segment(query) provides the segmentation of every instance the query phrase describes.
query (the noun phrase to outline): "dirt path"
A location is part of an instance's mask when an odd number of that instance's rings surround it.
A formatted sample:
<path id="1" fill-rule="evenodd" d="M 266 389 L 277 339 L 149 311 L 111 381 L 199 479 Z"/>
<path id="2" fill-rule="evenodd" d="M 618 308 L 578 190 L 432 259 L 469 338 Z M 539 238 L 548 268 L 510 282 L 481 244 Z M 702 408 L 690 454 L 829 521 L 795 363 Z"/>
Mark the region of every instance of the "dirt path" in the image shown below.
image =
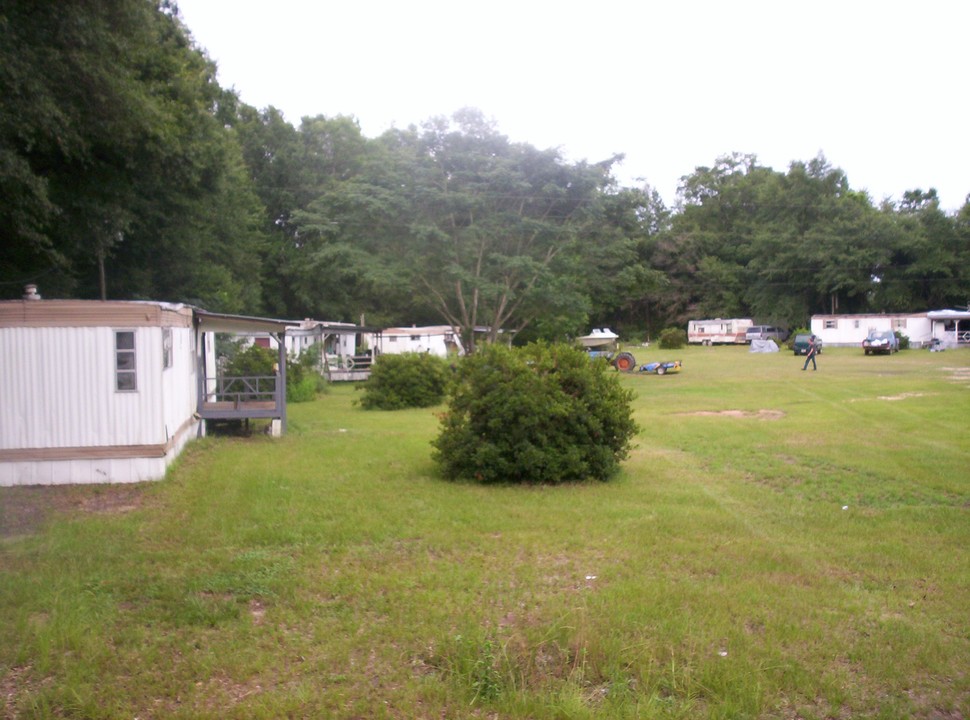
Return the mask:
<path id="1" fill-rule="evenodd" d="M 33 534 L 43 528 L 45 524 L 59 516 L 72 515 L 87 512 L 125 512 L 141 506 L 145 495 L 144 487 L 140 485 L 72 485 L 68 486 L 36 486 L 0 487 L 0 538 L 8 538 Z"/>

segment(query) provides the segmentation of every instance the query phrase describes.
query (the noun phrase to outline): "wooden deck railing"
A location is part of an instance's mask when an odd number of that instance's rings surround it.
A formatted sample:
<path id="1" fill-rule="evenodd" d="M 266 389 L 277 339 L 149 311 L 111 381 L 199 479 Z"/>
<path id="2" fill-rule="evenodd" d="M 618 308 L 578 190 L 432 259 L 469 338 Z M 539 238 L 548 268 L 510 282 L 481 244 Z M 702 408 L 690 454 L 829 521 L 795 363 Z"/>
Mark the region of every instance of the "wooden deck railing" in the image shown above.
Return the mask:
<path id="1" fill-rule="evenodd" d="M 206 419 L 278 418 L 282 416 L 284 396 L 282 396 L 279 377 L 273 376 L 223 376 L 205 379 L 205 395 L 200 411 L 200 416 Z"/>
<path id="2" fill-rule="evenodd" d="M 223 376 L 215 378 L 215 386 L 214 393 L 216 401 L 231 402 L 236 406 L 244 402 L 257 402 L 276 401 L 277 377 L 273 376 Z"/>

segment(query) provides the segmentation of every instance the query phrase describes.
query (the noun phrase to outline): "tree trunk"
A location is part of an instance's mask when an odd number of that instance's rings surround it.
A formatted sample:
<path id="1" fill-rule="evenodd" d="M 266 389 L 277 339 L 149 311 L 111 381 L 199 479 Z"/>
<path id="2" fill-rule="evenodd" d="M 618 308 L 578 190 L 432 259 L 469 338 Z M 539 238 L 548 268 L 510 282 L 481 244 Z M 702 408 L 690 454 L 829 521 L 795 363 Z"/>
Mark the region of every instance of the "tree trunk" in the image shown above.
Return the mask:
<path id="1" fill-rule="evenodd" d="M 105 252 L 103 248 L 99 248 L 97 255 L 99 275 L 99 280 L 100 298 L 102 301 L 106 301 L 106 285 L 105 262 Z"/>

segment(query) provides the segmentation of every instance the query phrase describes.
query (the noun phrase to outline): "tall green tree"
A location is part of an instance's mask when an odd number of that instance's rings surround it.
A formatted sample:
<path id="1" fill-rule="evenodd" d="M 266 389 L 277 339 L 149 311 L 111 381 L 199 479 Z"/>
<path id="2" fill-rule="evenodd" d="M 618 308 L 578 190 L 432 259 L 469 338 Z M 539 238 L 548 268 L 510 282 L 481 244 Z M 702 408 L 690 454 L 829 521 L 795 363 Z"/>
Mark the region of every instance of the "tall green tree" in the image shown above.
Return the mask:
<path id="1" fill-rule="evenodd" d="M 258 285 L 258 239 L 251 233 L 255 205 L 241 215 L 212 211 L 221 202 L 252 195 L 239 151 L 226 128 L 236 100 L 215 82 L 215 66 L 195 47 L 173 4 L 165 0 L 105 0 L 95 3 L 67 0 L 55 8 L 38 0 L 4 0 L 0 6 L 0 98 L 0 186 L 23 204 L 3 203 L 0 216 L 4 238 L 0 280 L 6 289 L 28 280 L 37 281 L 47 295 L 94 297 L 147 297 L 190 301 L 206 296 L 222 309 L 228 304 L 257 308 L 260 297 L 247 295 L 245 288 Z"/>
<path id="2" fill-rule="evenodd" d="M 765 201 L 778 181 L 777 173 L 758 164 L 756 156 L 734 154 L 720 157 L 711 167 L 698 167 L 692 175 L 681 178 L 680 211 L 673 216 L 670 229 L 653 244 L 652 262 L 656 268 L 665 271 L 669 280 L 661 301 L 671 324 L 685 325 L 689 319 L 700 317 L 731 317 L 750 313 L 744 294 L 749 275 L 747 267 L 751 259 L 751 246 L 768 206 Z"/>
<path id="3" fill-rule="evenodd" d="M 579 259 L 581 265 L 575 268 L 573 278 L 584 278 L 591 304 L 590 323 L 593 327 L 608 326 L 625 335 L 651 334 L 661 331 L 654 310 L 655 299 L 667 288 L 666 276 L 659 270 L 651 268 L 647 259 L 649 245 L 666 228 L 669 221 L 669 213 L 658 193 L 649 187 L 637 188 L 611 187 L 602 196 L 595 222 L 599 233 L 586 241 L 588 257 Z M 594 268 L 596 272 L 584 272 L 584 267 Z"/>
<path id="4" fill-rule="evenodd" d="M 568 335 L 585 326 L 595 298 L 613 303 L 629 298 L 648 274 L 636 255 L 641 196 L 617 189 L 609 170 L 615 158 L 599 164 L 566 163 L 557 152 L 511 142 L 477 111 L 469 109 L 404 130 L 392 130 L 373 141 L 362 141 L 357 128 L 345 119 L 305 121 L 299 132 L 315 136 L 310 147 L 326 149 L 311 156 L 317 195 L 290 215 L 295 229 L 291 283 L 302 307 L 345 315 L 352 309 L 387 322 L 443 321 L 461 329 L 466 346 L 473 349 L 478 329 L 492 342 L 503 332 L 545 337 Z M 602 294 L 602 286 L 588 278 L 612 276 L 614 295 Z"/>
<path id="5" fill-rule="evenodd" d="M 895 235 L 889 264 L 881 277 L 876 297 L 880 305 L 891 310 L 937 309 L 954 306 L 963 307 L 968 301 L 970 272 L 965 268 L 970 256 L 970 246 L 965 235 L 961 237 L 959 215 L 949 216 L 941 210 L 936 189 L 925 192 L 919 189 L 906 191 L 898 206 L 890 204 L 883 207 L 884 217 L 894 225 Z"/>
<path id="6" fill-rule="evenodd" d="M 427 123 L 417 140 L 416 177 L 412 196 L 417 212 L 411 230 L 415 240 L 407 271 L 414 287 L 424 292 L 448 324 L 461 328 L 466 346 L 474 348 L 476 328 L 483 330 L 485 339 L 496 341 L 502 331 L 518 333 L 543 319 L 551 332 L 584 325 L 589 311 L 590 294 L 584 280 L 587 273 L 596 272 L 596 249 L 611 239 L 601 233 L 604 192 L 612 186 L 611 167 L 618 157 L 594 164 L 565 162 L 557 151 L 512 143 L 477 111 L 468 108 L 453 115 L 454 124 L 441 117 Z"/>
<path id="7" fill-rule="evenodd" d="M 386 312 L 390 306 L 404 311 L 410 293 L 401 286 L 401 276 L 388 269 L 397 266 L 396 238 L 406 231 L 409 208 L 406 202 L 406 189 L 399 177 L 400 167 L 389 154 L 385 143 L 364 139 L 355 120 L 347 117 L 325 118 L 304 118 L 299 131 L 306 182 L 313 186 L 309 196 L 290 212 L 289 222 L 292 232 L 286 243 L 279 269 L 287 288 L 287 304 L 303 313 L 335 320 L 357 320 L 359 315 L 370 316 L 370 322 L 391 321 L 393 313 Z"/>
<path id="8" fill-rule="evenodd" d="M 670 276 L 668 314 L 680 324 L 700 316 L 752 316 L 762 321 L 791 326 L 806 325 L 811 314 L 822 312 L 857 312 L 881 309 L 879 301 L 881 284 L 892 265 L 891 252 L 899 232 L 863 193 L 852 191 L 844 172 L 831 166 L 822 154 L 808 162 L 793 162 L 786 175 L 758 165 L 754 156 L 733 155 L 722 157 L 711 168 L 703 167 L 683 179 L 681 189 L 682 211 L 673 217 L 670 233 L 654 245 L 653 261 Z"/>
<path id="9" fill-rule="evenodd" d="M 888 262 L 892 231 L 864 193 L 852 191 L 844 172 L 832 166 L 820 155 L 807 163 L 793 161 L 787 174 L 781 178 L 768 202 L 768 211 L 752 246 L 751 275 L 746 298 L 754 315 L 793 326 L 806 324 L 812 313 L 851 313 L 871 310 L 874 291 Z"/>

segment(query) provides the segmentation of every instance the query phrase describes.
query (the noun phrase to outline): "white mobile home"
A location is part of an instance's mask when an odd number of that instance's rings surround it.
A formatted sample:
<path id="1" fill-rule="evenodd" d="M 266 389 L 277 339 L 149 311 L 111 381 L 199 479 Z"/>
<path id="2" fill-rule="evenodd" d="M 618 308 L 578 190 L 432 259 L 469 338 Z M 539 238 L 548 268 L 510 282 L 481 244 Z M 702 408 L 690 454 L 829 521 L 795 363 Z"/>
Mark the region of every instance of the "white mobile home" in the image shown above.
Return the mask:
<path id="1" fill-rule="evenodd" d="M 191 307 L 161 303 L 25 299 L 0 303 L 0 485 L 130 482 L 160 478 L 187 440 L 197 434 L 197 339 Z"/>
<path id="2" fill-rule="evenodd" d="M 290 355 L 295 357 L 311 349 L 322 353 L 321 362 L 329 358 L 352 356 L 357 355 L 357 337 L 361 330 L 355 325 L 351 323 L 324 322 L 307 319 L 287 335 L 287 350 Z"/>
<path id="3" fill-rule="evenodd" d="M 285 348 L 289 357 L 296 358 L 308 351 L 333 356 L 355 355 L 356 335 L 362 331 L 353 323 L 333 323 L 306 319 L 289 328 L 285 337 Z M 256 344 L 268 349 L 277 349 L 278 343 L 272 333 L 265 332 L 243 336 L 245 347 Z"/>
<path id="4" fill-rule="evenodd" d="M 964 347 L 970 347 L 970 307 L 964 310 L 948 309 L 927 312 L 927 316 L 932 323 L 932 330 L 933 338 L 939 342 L 941 347 L 947 348 Z"/>
<path id="5" fill-rule="evenodd" d="M 322 374 L 332 381 L 361 381 L 369 377 L 373 356 L 367 341 L 370 337 L 379 336 L 380 331 L 348 323 L 319 321 L 306 319 L 298 324 L 294 324 L 287 328 L 284 343 L 287 355 L 295 359 L 306 353 L 312 353 Z M 257 344 L 266 348 L 278 348 L 279 344 L 273 333 L 264 332 L 246 337 L 247 344 Z"/>
<path id="6" fill-rule="evenodd" d="M 285 322 L 209 313 L 183 305 L 153 302 L 63 300 L 43 300 L 30 291 L 22 300 L 0 303 L 0 486 L 87 483 L 118 483 L 160 479 L 188 440 L 204 433 L 204 420 L 266 418 L 285 430 L 285 362 L 279 375 L 268 378 L 217 378 L 212 347 L 214 332 L 271 331 L 285 337 Z"/>
<path id="7" fill-rule="evenodd" d="M 921 347 L 929 343 L 933 336 L 932 323 L 927 313 L 902 313 L 898 314 L 816 315 L 811 318 L 811 331 L 823 341 L 825 347 L 860 347 L 871 331 L 896 331 L 908 337 L 912 347 Z"/>
<path id="8" fill-rule="evenodd" d="M 741 318 L 725 319 L 717 318 L 705 320 L 693 320 L 688 322 L 688 342 L 692 344 L 712 345 L 717 344 L 744 344 L 746 340 L 746 331 L 754 324 L 751 318 Z"/>
<path id="9" fill-rule="evenodd" d="M 459 334 L 453 327 L 446 325 L 402 328 L 388 328 L 370 337 L 371 346 L 377 354 L 428 353 L 441 357 L 447 357 L 451 355 L 463 355 L 464 351 Z"/>

